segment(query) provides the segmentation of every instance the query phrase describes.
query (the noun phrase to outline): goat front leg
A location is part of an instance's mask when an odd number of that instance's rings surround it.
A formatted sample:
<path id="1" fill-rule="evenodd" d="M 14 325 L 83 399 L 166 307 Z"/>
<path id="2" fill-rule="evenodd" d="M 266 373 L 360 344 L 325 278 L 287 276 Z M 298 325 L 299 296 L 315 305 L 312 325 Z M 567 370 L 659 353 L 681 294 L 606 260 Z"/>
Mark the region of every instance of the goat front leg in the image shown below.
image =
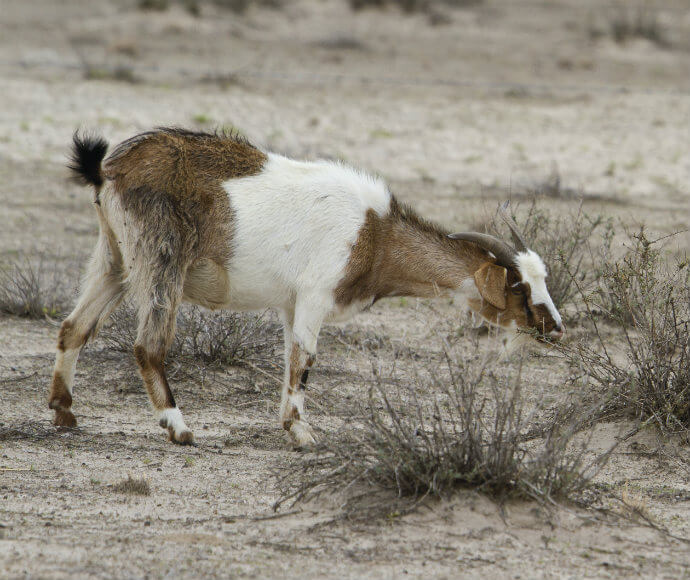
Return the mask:
<path id="1" fill-rule="evenodd" d="M 293 324 L 289 324 L 289 316 L 285 316 L 285 374 L 281 400 L 280 419 L 281 425 L 289 434 L 297 447 L 307 447 L 315 444 L 315 436 L 313 430 L 305 418 L 304 402 L 309 370 L 315 361 L 317 341 L 322 322 L 331 305 L 328 299 L 317 296 L 304 296 L 297 299 L 294 311 Z"/>

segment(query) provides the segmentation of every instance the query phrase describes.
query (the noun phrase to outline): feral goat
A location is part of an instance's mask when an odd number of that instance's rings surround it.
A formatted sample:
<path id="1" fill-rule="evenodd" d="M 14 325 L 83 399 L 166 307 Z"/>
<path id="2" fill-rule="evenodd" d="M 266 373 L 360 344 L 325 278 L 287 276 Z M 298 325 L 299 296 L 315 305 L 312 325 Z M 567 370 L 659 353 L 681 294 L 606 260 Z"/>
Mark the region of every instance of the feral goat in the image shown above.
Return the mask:
<path id="1" fill-rule="evenodd" d="M 381 180 L 331 161 L 300 162 L 260 150 L 238 136 L 200 133 L 166 128 L 140 134 L 120 144 L 104 162 L 108 145 L 102 138 L 74 135 L 72 171 L 95 189 L 94 201 L 101 231 L 78 303 L 60 328 L 49 405 L 55 412 L 55 425 L 76 426 L 72 405 L 72 387 L 78 354 L 127 294 L 137 308 L 138 328 L 133 352 L 159 423 L 175 443 L 190 444 L 195 440 L 175 402 L 165 374 L 164 359 L 175 332 L 176 311 L 181 302 L 188 301 L 212 309 L 255 310 L 273 307 L 281 314 L 284 326 L 285 372 L 279 421 L 298 446 L 314 443 L 314 433 L 305 419 L 304 394 L 310 367 L 314 364 L 318 335 L 324 321 L 347 318 L 379 299 L 390 296 L 434 297 L 451 294 L 490 323 L 504 327 L 535 329 L 542 335 L 560 339 L 564 326 L 545 286 L 546 268 L 538 255 L 527 248 L 512 220 L 502 211 L 512 231 L 515 247 L 489 235 L 478 233 L 449 234 L 395 199 Z"/>

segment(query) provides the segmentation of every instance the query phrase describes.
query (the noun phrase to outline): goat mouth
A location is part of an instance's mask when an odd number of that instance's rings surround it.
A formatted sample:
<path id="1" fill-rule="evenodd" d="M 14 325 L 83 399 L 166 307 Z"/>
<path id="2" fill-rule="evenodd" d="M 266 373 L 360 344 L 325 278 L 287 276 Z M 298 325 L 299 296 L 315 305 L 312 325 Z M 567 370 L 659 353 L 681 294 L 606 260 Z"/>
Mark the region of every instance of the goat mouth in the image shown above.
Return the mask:
<path id="1" fill-rule="evenodd" d="M 551 331 L 547 333 L 539 333 L 535 338 L 540 342 L 547 343 L 551 343 L 560 342 L 564 335 L 564 331 Z"/>

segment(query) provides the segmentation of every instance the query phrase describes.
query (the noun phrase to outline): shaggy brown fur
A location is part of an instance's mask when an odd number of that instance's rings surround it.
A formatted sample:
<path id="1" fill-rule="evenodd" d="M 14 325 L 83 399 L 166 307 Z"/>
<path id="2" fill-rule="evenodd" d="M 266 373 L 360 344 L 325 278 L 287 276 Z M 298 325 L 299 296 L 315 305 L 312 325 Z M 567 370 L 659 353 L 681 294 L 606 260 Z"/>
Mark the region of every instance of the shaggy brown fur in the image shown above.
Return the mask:
<path id="1" fill-rule="evenodd" d="M 374 210 L 369 210 L 353 249 L 343 278 L 335 289 L 335 300 L 338 305 L 346 306 L 354 302 L 375 301 L 383 297 L 400 295 L 422 297 L 435 297 L 445 290 L 457 289 L 464 280 L 472 277 L 483 298 L 470 298 L 469 307 L 491 323 L 508 326 L 514 322 L 519 328 L 534 328 L 544 335 L 555 328 L 555 322 L 544 305 L 534 305 L 531 300 L 531 288 L 522 279 L 516 268 L 496 265 L 496 259 L 475 242 L 451 239 L 443 228 L 421 218 L 409 207 L 399 203 L 393 196 L 389 213 L 381 218 Z"/>
<path id="2" fill-rule="evenodd" d="M 202 257 L 224 265 L 230 257 L 232 249 L 229 242 L 232 238 L 232 212 L 227 195 L 221 184 L 228 179 L 259 174 L 267 156 L 244 139 L 234 135 L 200 133 L 171 128 L 163 128 L 155 131 L 140 134 L 120 144 L 106 160 L 103 167 L 106 178 L 113 181 L 117 194 L 121 196 L 124 208 L 134 216 L 148 221 L 152 215 L 167 215 L 173 217 L 174 225 L 179 232 L 189 238 L 185 240 L 192 261 Z"/>
<path id="3" fill-rule="evenodd" d="M 61 374 L 55 373 L 52 380 L 49 398 L 49 407 L 55 411 L 55 415 L 53 421 L 54 425 L 64 427 L 76 427 L 77 423 L 76 418 L 70 410 L 72 403 L 72 398 Z"/>
<path id="4" fill-rule="evenodd" d="M 94 334 L 128 291 L 137 306 L 139 324 L 135 346 L 135 357 L 154 408 L 159 411 L 176 406 L 165 375 L 163 360 L 174 335 L 176 310 L 183 298 L 212 308 L 219 307 L 227 294 L 228 282 L 225 267 L 232 253 L 233 217 L 227 194 L 221 185 L 225 180 L 259 174 L 267 156 L 237 135 L 197 133 L 178 129 L 161 129 L 138 135 L 120 144 L 101 166 L 108 144 L 100 138 L 75 135 L 72 168 L 77 177 L 95 187 L 100 237 L 78 305 L 63 324 L 58 339 L 58 351 L 63 352 L 78 349 Z M 55 423 L 73 426 L 77 422 L 69 410 L 72 402 L 70 389 L 63 378 L 70 375 L 77 358 L 71 355 L 68 362 L 58 356 L 51 388 L 50 407 L 56 410 Z M 193 443 L 192 432 L 182 432 L 179 443 Z M 174 438 L 172 427 L 165 426 Z"/>
<path id="5" fill-rule="evenodd" d="M 351 254 L 344 277 L 335 289 L 335 298 L 338 305 L 345 306 L 356 301 L 375 301 L 383 297 L 401 295 L 425 297 L 436 297 L 441 291 L 456 288 L 484 263 L 494 261 L 487 252 L 475 244 L 451 239 L 443 229 L 421 218 L 410 208 L 400 203 L 393 197 L 391 201 L 390 212 L 381 218 L 374 210 L 369 210 Z"/>
<path id="6" fill-rule="evenodd" d="M 53 377 L 49 399 L 49 408 L 57 410 L 62 409 L 69 409 L 72 404 L 72 397 L 67 387 L 61 374 L 55 374 Z"/>

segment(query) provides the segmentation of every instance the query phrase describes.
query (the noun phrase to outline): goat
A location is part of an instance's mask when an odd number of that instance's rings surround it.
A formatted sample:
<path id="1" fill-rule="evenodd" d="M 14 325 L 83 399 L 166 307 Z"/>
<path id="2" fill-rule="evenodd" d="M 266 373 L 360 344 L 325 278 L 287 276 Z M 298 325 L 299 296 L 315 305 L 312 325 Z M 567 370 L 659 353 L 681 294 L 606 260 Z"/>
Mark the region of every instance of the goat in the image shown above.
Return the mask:
<path id="1" fill-rule="evenodd" d="M 478 233 L 449 234 L 440 227 L 424 220 L 390 193 L 383 181 L 336 162 L 300 162 L 258 149 L 237 135 L 197 133 L 175 128 L 160 128 L 123 141 L 105 160 L 108 144 L 102 137 L 74 135 L 72 169 L 76 177 L 93 187 L 100 232 L 77 306 L 61 325 L 49 400 L 56 426 L 76 426 L 72 409 L 72 387 L 78 354 L 127 294 L 137 309 L 138 327 L 133 353 L 158 421 L 174 443 L 193 444 L 195 440 L 175 402 L 165 374 L 164 358 L 174 336 L 177 307 L 185 300 L 212 309 L 256 310 L 271 307 L 280 313 L 284 327 L 285 367 L 279 421 L 298 447 L 314 443 L 314 432 L 305 419 L 304 395 L 310 367 L 314 364 L 319 331 L 324 321 L 348 318 L 381 298 L 392 296 L 434 297 L 451 294 L 490 323 L 503 327 L 536 329 L 542 335 L 557 339 L 563 334 L 563 324 L 545 285 L 546 269 L 539 255 L 528 249 L 514 222 L 502 208 L 515 242 L 515 248 L 494 236 Z"/>

